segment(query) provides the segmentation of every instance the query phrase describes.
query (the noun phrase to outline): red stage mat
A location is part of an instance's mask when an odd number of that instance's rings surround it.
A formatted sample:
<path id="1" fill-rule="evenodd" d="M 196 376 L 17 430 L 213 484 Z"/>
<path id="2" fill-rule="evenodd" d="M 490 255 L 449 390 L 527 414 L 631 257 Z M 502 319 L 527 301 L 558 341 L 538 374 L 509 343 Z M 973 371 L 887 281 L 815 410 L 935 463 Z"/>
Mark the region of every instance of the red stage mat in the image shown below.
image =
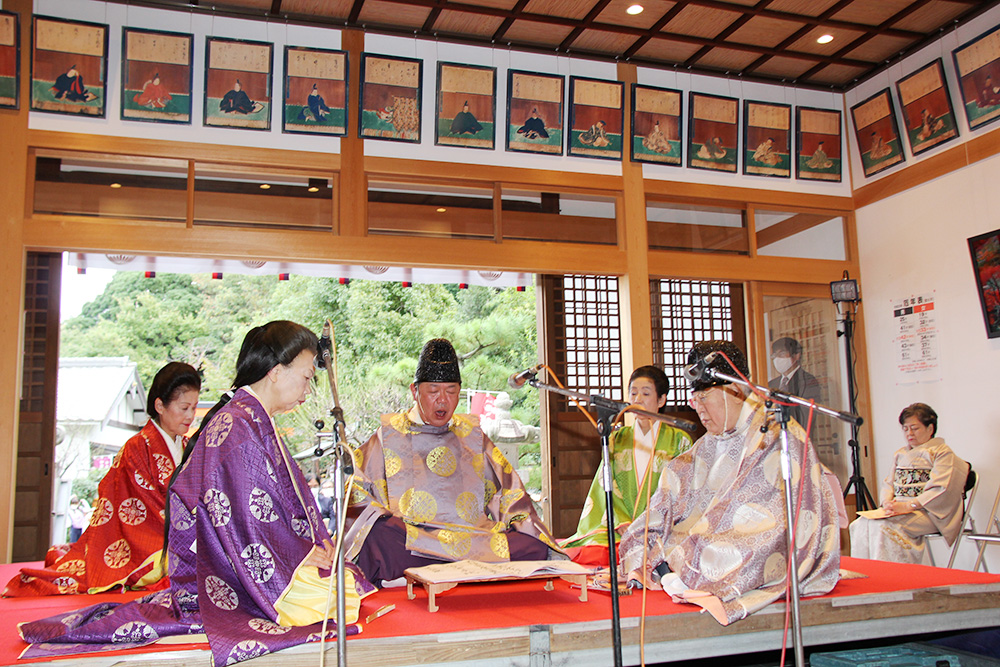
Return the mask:
<path id="1" fill-rule="evenodd" d="M 542 624 L 551 625 L 608 619 L 611 615 L 610 596 L 590 590 L 588 602 L 579 602 L 579 592 L 561 580 L 555 580 L 555 591 L 544 591 L 542 580 L 499 584 L 465 584 L 437 596 L 439 612 L 427 612 L 427 597 L 423 590 L 415 588 L 416 599 L 407 601 L 405 588 L 381 590 L 363 601 L 361 611 L 362 620 L 386 604 L 395 604 L 395 610 L 365 626 L 359 638 L 431 635 L 452 632 Z M 867 578 L 842 580 L 828 597 L 843 597 L 967 584 L 1000 583 L 1000 575 L 846 558 L 842 558 L 841 568 L 865 574 Z M 141 593 L 86 595 L 0 599 L 0 665 L 16 664 L 18 656 L 26 646 L 17 635 L 16 624 L 105 601 L 126 601 L 139 597 Z M 646 616 L 699 612 L 701 608 L 691 605 L 674 604 L 663 592 L 651 591 L 647 594 Z M 620 611 L 623 618 L 640 616 L 642 594 L 638 592 L 621 599 Z M 135 653 L 206 648 L 205 644 L 155 644 L 146 648 L 111 653 Z M 10 579 L 22 565 L 0 565 L 0 578 Z"/>

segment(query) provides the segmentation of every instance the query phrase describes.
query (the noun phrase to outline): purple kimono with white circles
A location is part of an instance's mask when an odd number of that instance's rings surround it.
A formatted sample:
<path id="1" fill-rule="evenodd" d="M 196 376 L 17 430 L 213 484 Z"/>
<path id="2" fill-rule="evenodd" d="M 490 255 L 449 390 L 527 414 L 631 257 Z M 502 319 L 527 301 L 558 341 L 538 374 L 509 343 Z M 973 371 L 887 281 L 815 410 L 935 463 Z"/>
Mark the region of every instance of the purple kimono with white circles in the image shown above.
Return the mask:
<path id="1" fill-rule="evenodd" d="M 302 474 L 274 430 L 273 423 L 255 395 L 241 388 L 229 403 L 215 415 L 170 490 L 169 573 L 171 587 L 124 604 L 106 603 L 19 626 L 23 640 L 32 643 L 21 658 L 96 652 L 141 646 L 167 635 L 206 633 L 215 665 L 231 664 L 319 638 L 321 624 L 299 627 L 280 627 L 274 604 L 287 589 L 297 569 L 313 547 L 330 537 L 320 518 L 319 508 Z M 358 595 L 363 597 L 374 590 L 353 565 Z M 356 626 L 349 626 L 349 634 L 357 632 Z"/>

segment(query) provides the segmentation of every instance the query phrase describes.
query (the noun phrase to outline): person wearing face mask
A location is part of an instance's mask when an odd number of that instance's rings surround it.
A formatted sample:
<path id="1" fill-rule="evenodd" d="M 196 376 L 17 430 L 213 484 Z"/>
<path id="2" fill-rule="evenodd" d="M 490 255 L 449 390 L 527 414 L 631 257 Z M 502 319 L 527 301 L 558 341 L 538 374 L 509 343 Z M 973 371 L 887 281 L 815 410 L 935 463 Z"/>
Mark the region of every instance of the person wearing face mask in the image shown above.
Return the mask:
<path id="1" fill-rule="evenodd" d="M 739 386 L 705 375 L 690 381 L 691 403 L 707 432 L 687 451 L 669 462 L 647 512 L 635 519 L 623 535 L 620 548 L 622 577 L 668 592 L 675 599 L 700 605 L 724 626 L 743 618 L 784 595 L 787 566 L 787 540 L 783 478 L 780 471 L 781 430 L 777 420 L 767 413 L 764 400 Z M 798 429 L 788 431 L 795 501 L 801 505 L 796 553 L 802 597 L 828 593 L 839 580 L 840 547 L 837 504 L 832 486 L 822 480 L 824 470 L 813 448 L 804 446 Z M 689 353 L 688 364 L 697 364 L 712 352 L 724 352 L 743 376 L 750 375 L 744 354 L 731 342 L 715 340 L 696 344 Z M 736 373 L 720 353 L 708 366 L 735 377 Z M 805 475 L 800 497 L 800 473 Z"/>
<path id="2" fill-rule="evenodd" d="M 802 349 L 800 343 L 792 337 L 783 337 L 774 341 L 771 346 L 771 358 L 773 366 L 779 375 L 767 383 L 770 389 L 777 390 L 819 403 L 821 398 L 821 386 L 816 377 L 806 371 L 801 366 Z M 804 429 L 807 425 L 809 409 L 803 406 L 794 405 L 788 408 L 789 416 L 799 423 Z"/>
<path id="3" fill-rule="evenodd" d="M 345 540 L 346 555 L 360 567 L 370 581 L 398 586 L 406 568 L 468 559 L 492 562 L 547 559 L 556 543 L 536 513 L 531 500 L 510 463 L 482 431 L 476 417 L 455 413 L 460 398 L 461 378 L 457 354 L 448 339 L 432 339 L 424 345 L 410 390 L 415 404 L 406 412 L 382 415 L 381 426 L 356 453 L 360 475 L 352 490 L 348 519 L 355 518 Z"/>
<path id="4" fill-rule="evenodd" d="M 961 530 L 962 508 L 962 493 L 971 466 L 954 453 L 941 437 L 936 436 L 938 416 L 931 407 L 923 403 L 914 403 L 901 411 L 899 418 L 906 444 L 895 452 L 892 470 L 884 480 L 881 490 L 881 507 L 874 518 L 860 517 L 850 524 L 851 556 L 893 562 L 920 563 L 925 559 L 926 547 L 925 535 L 939 532 L 951 547 Z"/>
<path id="5" fill-rule="evenodd" d="M 638 515 L 645 511 L 650 493 L 658 485 L 661 473 L 668 461 L 691 447 L 690 437 L 682 431 L 659 421 L 637 416 L 632 426 L 624 426 L 611 433 L 611 457 L 615 530 L 621 534 Z M 607 566 L 609 561 L 607 531 L 605 492 L 602 483 L 603 473 L 599 468 L 591 485 L 575 534 L 559 542 L 575 562 L 590 565 Z M 628 401 L 648 412 L 664 414 L 670 389 L 669 379 L 662 370 L 654 366 L 642 366 L 633 371 L 628 384 Z"/>
<path id="6" fill-rule="evenodd" d="M 180 460 L 188 432 L 194 420 L 201 384 L 199 373 L 187 363 L 170 362 L 157 372 L 149 388 L 146 409 L 150 417 L 145 426 L 120 449 L 99 485 L 90 524 L 74 544 L 51 547 L 47 555 L 45 568 L 25 568 L 8 583 L 3 595 L 12 597 L 85 593 L 95 593 L 118 587 L 151 590 L 164 587 L 164 571 L 158 566 L 164 528 L 163 511 L 167 495 L 167 483 Z"/>

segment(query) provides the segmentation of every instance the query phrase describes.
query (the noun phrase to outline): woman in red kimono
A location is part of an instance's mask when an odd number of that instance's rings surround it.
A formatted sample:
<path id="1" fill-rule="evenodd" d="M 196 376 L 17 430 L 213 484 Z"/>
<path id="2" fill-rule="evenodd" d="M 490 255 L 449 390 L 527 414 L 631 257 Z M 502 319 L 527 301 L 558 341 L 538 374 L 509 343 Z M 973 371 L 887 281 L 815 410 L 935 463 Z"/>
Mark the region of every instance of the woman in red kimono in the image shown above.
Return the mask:
<path id="1" fill-rule="evenodd" d="M 90 523 L 77 542 L 65 549 L 53 547 L 47 555 L 44 568 L 25 568 L 6 585 L 4 596 L 29 596 L 102 592 L 115 587 L 159 589 L 166 586 L 160 555 L 163 544 L 165 502 L 168 482 L 182 455 L 186 434 L 194 420 L 201 384 L 197 371 L 187 363 L 171 362 L 158 371 L 148 392 L 147 411 L 151 417 L 141 431 L 128 440 L 116 456 L 108 472 L 100 483 Z"/>

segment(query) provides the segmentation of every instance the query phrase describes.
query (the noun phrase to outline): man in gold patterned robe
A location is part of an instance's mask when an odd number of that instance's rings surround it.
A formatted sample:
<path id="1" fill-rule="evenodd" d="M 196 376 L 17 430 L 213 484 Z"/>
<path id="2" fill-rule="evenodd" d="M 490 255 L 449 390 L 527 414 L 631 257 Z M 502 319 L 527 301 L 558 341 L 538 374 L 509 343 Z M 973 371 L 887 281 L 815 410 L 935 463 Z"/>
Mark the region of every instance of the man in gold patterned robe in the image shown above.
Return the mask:
<path id="1" fill-rule="evenodd" d="M 371 581 L 385 583 L 401 578 L 406 568 L 467 559 L 484 561 L 545 560 L 556 543 L 537 515 L 520 479 L 502 453 L 483 433 L 475 416 L 454 414 L 460 398 L 461 380 L 457 356 L 449 340 L 435 338 L 424 345 L 411 389 L 415 405 L 407 412 L 383 415 L 380 427 L 355 454 L 360 473 L 352 489 L 349 517 L 355 519 L 346 536 L 347 554 Z"/>

